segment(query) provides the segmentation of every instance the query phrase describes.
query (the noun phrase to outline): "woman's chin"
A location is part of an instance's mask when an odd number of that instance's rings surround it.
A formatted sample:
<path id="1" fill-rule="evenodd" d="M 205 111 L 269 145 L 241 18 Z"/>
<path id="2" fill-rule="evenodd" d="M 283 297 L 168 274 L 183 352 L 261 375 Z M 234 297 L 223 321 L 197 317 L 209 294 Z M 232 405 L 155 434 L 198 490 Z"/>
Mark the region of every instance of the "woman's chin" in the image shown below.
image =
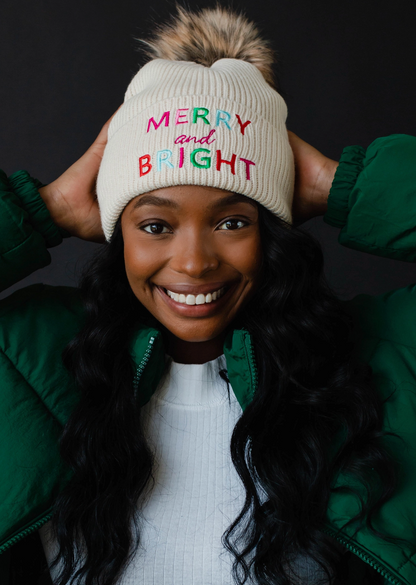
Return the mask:
<path id="1" fill-rule="evenodd" d="M 201 333 L 201 331 L 195 332 L 185 332 L 173 330 L 168 329 L 169 334 L 173 336 L 175 339 L 185 343 L 194 343 L 207 344 L 216 340 L 221 337 L 223 337 L 225 333 L 224 329 L 217 331 L 208 333 Z"/>

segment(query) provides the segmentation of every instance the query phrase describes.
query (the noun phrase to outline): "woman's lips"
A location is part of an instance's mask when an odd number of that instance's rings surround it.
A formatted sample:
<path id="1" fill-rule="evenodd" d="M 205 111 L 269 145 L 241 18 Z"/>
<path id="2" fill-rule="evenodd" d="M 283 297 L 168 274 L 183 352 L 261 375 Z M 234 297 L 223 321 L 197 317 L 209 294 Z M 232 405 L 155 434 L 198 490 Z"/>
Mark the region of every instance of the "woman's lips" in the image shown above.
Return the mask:
<path id="1" fill-rule="evenodd" d="M 226 282 L 222 281 L 218 281 L 201 285 L 176 284 L 171 283 L 155 285 L 160 287 L 171 291 L 175 293 L 188 295 L 189 294 L 193 294 L 193 295 L 213 293 L 213 292 L 222 288 L 231 286 L 236 283 L 231 281 Z"/>
<path id="2" fill-rule="evenodd" d="M 227 302 L 237 285 L 236 283 L 232 285 L 223 287 L 225 290 L 220 298 L 204 304 L 187 304 L 176 301 L 169 296 L 168 295 L 165 288 L 160 286 L 155 287 L 165 303 L 179 315 L 193 317 L 203 317 L 208 316 L 222 309 Z M 197 294 L 203 294 L 207 295 L 209 292 L 219 290 L 221 286 L 217 289 L 209 285 L 206 293 L 201 292 L 202 287 L 187 287 L 188 290 L 193 290 L 194 292 L 179 293 L 180 289 L 185 292 L 185 287 L 175 286 L 173 292 L 177 292 L 179 294 L 199 296 Z M 207 285 L 203 288 L 207 289 Z"/>

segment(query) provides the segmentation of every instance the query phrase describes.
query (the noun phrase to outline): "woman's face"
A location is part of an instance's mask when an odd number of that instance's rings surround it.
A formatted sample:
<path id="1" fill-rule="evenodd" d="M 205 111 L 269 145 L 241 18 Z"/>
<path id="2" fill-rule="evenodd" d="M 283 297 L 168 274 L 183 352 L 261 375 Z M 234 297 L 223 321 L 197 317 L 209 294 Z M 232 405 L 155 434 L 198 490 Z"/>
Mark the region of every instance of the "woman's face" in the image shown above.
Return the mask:
<path id="1" fill-rule="evenodd" d="M 214 339 L 222 333 L 252 296 L 258 283 L 261 260 L 261 252 L 257 205 L 249 198 L 216 188 L 199 186 L 185 185 L 158 189 L 141 195 L 129 202 L 122 214 L 121 223 L 124 242 L 124 254 L 127 277 L 134 294 L 150 313 L 176 337 L 187 342 L 201 342 Z"/>

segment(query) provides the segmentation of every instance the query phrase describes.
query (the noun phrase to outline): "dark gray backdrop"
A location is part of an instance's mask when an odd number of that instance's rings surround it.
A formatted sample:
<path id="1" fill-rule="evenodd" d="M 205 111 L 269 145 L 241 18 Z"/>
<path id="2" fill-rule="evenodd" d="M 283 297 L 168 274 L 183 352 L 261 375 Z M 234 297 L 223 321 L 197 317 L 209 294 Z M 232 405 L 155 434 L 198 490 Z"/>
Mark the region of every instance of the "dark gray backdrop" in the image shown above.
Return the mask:
<path id="1" fill-rule="evenodd" d="M 8 174 L 23 168 L 45 183 L 54 180 L 87 149 L 104 123 L 122 102 L 125 89 L 143 60 L 137 51 L 138 43 L 133 39 L 149 32 L 154 24 L 172 12 L 174 3 L 166 0 L 40 0 L 3 0 L 0 10 L 0 167 Z M 416 134 L 414 73 L 416 69 L 416 4 L 407 0 L 397 0 L 386 5 L 376 0 L 337 2 L 333 0 L 247 0 L 240 5 L 273 42 L 280 59 L 277 72 L 282 94 L 288 105 L 288 127 L 331 158 L 338 159 L 344 146 L 356 144 L 366 147 L 377 137 L 395 133 Z M 316 218 L 303 225 L 320 240 L 324 250 L 328 280 L 341 298 L 350 298 L 359 293 L 377 294 L 416 282 L 416 268 L 414 264 L 380 258 L 341 247 L 337 241 L 339 231 Z M 0 298 L 23 286 L 36 282 L 60 285 L 76 285 L 80 267 L 99 245 L 69 237 L 60 246 L 50 249 L 53 263 L 10 288 Z M 212 6 L 215 2 L 202 0 L 191 4 L 192 8 Z"/>

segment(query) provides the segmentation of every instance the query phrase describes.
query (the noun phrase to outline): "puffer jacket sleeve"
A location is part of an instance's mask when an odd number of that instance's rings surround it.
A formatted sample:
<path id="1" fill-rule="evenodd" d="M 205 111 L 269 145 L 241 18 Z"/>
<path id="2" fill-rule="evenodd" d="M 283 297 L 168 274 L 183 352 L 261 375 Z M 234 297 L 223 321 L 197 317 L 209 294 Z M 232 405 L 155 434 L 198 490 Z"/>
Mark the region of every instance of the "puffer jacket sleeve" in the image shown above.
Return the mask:
<path id="1" fill-rule="evenodd" d="M 416 137 L 402 133 L 376 139 L 366 150 L 360 146 L 350 146 L 344 149 L 334 179 L 328 199 L 328 210 L 324 217 L 325 222 L 340 229 L 338 240 L 341 245 L 376 255 L 409 262 L 416 262 Z M 394 344 L 396 353 L 400 354 L 399 347 L 411 348 L 412 358 L 402 358 L 411 370 L 411 380 L 416 378 L 416 282 L 407 286 L 378 295 L 358 294 L 352 299 L 343 302 L 345 307 L 355 317 L 357 340 L 382 339 Z M 385 361 L 391 371 L 400 369 L 398 365 L 393 365 L 391 354 Z"/>
<path id="2" fill-rule="evenodd" d="M 70 237 L 69 233 L 59 227 L 54 223 L 48 210 L 37 189 L 42 186 L 41 182 L 31 177 L 27 171 L 18 171 L 9 177 L 0 169 L 0 291 L 4 290 L 27 276 L 38 269 L 51 264 L 51 256 L 47 249 L 56 246 L 62 242 L 63 238 Z"/>
<path id="3" fill-rule="evenodd" d="M 323 220 L 330 225 L 341 228 L 338 240 L 341 245 L 379 256 L 411 262 L 416 262 L 416 137 L 404 134 L 396 134 L 376 139 L 366 150 L 360 146 L 349 146 L 344 149 L 334 179 L 328 199 L 328 208 Z"/>

